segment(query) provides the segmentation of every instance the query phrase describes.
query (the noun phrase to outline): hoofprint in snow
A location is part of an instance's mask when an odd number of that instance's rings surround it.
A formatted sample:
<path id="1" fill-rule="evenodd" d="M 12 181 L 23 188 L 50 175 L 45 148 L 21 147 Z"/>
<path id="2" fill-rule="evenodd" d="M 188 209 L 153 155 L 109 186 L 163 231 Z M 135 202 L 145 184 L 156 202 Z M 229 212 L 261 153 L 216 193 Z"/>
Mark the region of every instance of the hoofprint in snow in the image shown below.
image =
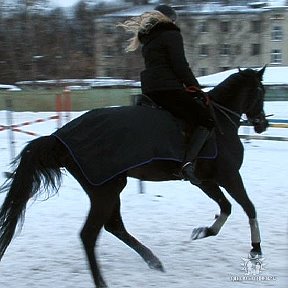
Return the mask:
<path id="1" fill-rule="evenodd" d="M 262 237 L 263 258 L 260 262 L 258 270 L 253 269 L 253 264 L 248 257 L 250 237 L 248 219 L 239 205 L 226 195 L 232 203 L 232 214 L 218 236 L 191 242 L 190 237 L 193 228 L 211 224 L 218 209 L 217 205 L 198 189 L 185 182 L 180 181 L 156 183 L 145 182 L 145 194 L 139 194 L 138 180 L 130 179 L 122 195 L 122 214 L 128 230 L 151 248 L 164 264 L 166 273 L 162 273 L 151 270 L 133 251 L 104 230 L 100 237 L 98 252 L 101 265 L 110 288 L 123 287 L 162 287 L 173 288 L 208 287 L 219 288 L 225 285 L 229 287 L 270 287 L 285 288 L 288 282 L 287 238 L 288 202 L 287 168 L 288 142 L 256 140 L 245 144 L 245 156 L 241 172 L 248 193 L 257 208 Z M 47 287 L 65 288 L 75 287 L 84 288 L 93 287 L 92 281 L 80 240 L 78 235 L 89 208 L 89 200 L 79 185 L 68 173 L 64 180 L 59 195 L 46 201 L 31 202 L 27 209 L 25 225 L 20 235 L 13 240 L 0 264 L 1 275 L 0 280 L 0 287 L 10 288 Z M 8 144 L 7 131 L 0 131 L 0 147 L 1 155 L 0 172 L 9 170 L 10 155 Z M 267 114 L 273 113 L 275 119 L 288 119 L 287 102 L 267 102 L 264 109 Z M 49 134 L 55 131 L 56 122 L 51 120 L 46 122 L 34 124 L 27 129 L 41 135 Z M 54 113 L 32 113 L 14 113 L 14 122 L 18 123 L 51 116 Z M 32 137 L 21 133 L 16 133 L 16 145 L 17 154 Z M 288 136 L 288 129 L 272 128 L 263 134 Z M 0 125 L 6 125 L 5 111 L 0 111 Z M 5 181 L 1 172 L 0 182 Z M 1 204 L 5 195 L 0 195 Z M 73 113 L 74 118 L 80 113 Z"/>

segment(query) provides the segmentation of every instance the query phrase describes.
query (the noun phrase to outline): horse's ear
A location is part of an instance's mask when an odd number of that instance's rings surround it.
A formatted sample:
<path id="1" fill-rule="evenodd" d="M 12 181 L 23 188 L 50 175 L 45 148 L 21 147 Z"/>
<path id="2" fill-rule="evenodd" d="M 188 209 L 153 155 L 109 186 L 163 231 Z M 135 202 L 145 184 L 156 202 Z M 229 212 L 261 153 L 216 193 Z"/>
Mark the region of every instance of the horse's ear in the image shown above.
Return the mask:
<path id="1" fill-rule="evenodd" d="M 262 81 L 263 80 L 263 76 L 267 65 L 263 65 L 265 66 L 260 70 L 257 72 L 257 74 L 260 80 Z"/>

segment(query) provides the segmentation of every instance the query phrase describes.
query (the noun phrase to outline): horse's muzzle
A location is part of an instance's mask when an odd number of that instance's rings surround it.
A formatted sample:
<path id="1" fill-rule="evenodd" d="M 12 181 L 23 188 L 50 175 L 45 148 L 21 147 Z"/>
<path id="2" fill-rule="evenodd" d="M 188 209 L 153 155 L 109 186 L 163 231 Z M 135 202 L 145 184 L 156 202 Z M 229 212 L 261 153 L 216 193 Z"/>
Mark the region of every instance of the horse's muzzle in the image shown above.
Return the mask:
<path id="1" fill-rule="evenodd" d="M 264 132 L 268 128 L 269 124 L 268 120 L 265 118 L 265 114 L 263 117 L 258 118 L 254 118 L 251 122 L 254 127 L 255 132 L 259 134 Z"/>

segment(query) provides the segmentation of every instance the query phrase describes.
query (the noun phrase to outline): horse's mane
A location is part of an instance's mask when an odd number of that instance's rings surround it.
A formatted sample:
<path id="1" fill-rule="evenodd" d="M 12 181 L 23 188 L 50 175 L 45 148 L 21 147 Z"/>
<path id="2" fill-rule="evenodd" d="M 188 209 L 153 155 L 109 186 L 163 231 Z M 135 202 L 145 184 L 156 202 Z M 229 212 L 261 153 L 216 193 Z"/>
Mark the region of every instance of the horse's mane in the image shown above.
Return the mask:
<path id="1" fill-rule="evenodd" d="M 212 99 L 217 102 L 221 102 L 231 96 L 231 91 L 238 91 L 243 85 L 243 81 L 246 81 L 247 85 L 249 84 L 252 79 L 254 79 L 257 74 L 257 72 L 252 69 L 247 69 L 243 70 L 240 70 L 240 71 L 229 76 L 223 81 L 211 90 L 208 92 L 211 99 Z"/>

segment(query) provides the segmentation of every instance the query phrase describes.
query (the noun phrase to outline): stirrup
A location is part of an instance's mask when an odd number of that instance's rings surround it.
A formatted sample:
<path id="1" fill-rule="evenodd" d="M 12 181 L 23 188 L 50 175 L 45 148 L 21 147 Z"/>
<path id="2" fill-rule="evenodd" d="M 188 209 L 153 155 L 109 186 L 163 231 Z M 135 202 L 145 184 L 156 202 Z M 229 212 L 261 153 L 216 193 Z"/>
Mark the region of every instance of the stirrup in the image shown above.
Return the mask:
<path id="1" fill-rule="evenodd" d="M 203 182 L 197 178 L 194 173 L 195 171 L 195 162 L 186 162 L 182 167 L 180 173 L 180 174 L 184 180 L 188 180 L 193 184 L 195 185 L 199 185 Z"/>

